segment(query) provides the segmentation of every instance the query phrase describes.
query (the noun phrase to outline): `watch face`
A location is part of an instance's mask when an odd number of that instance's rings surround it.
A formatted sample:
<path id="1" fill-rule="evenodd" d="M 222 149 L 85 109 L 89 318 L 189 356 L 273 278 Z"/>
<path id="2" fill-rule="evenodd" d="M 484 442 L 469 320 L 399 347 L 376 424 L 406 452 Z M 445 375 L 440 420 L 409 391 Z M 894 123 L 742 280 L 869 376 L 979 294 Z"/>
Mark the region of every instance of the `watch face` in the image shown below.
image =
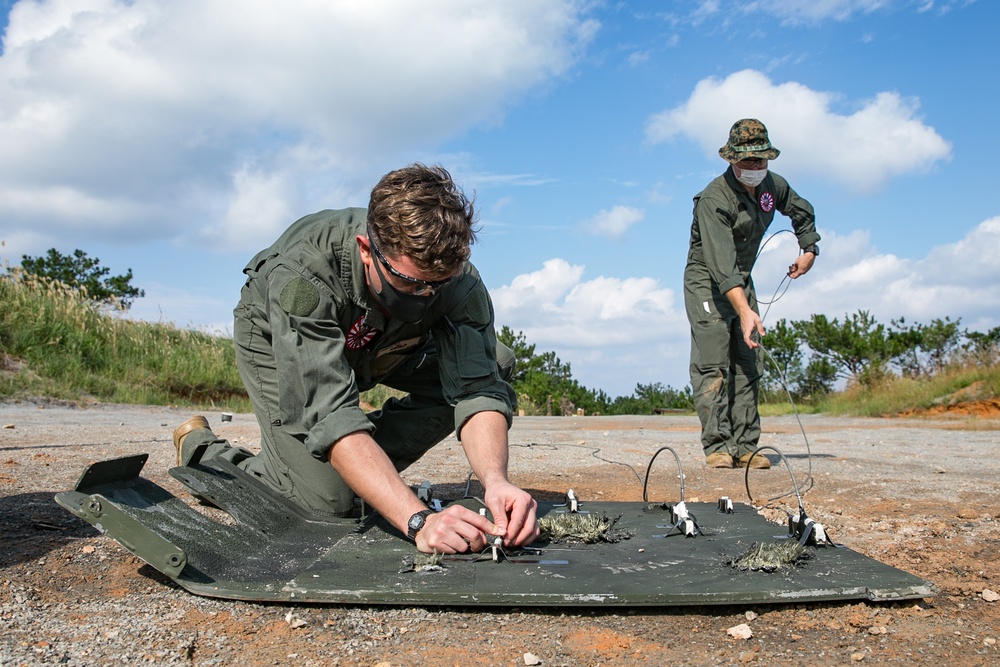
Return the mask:
<path id="1" fill-rule="evenodd" d="M 422 514 L 415 514 L 409 519 L 408 523 L 408 527 L 412 530 L 416 531 L 423 526 L 425 519 Z"/>

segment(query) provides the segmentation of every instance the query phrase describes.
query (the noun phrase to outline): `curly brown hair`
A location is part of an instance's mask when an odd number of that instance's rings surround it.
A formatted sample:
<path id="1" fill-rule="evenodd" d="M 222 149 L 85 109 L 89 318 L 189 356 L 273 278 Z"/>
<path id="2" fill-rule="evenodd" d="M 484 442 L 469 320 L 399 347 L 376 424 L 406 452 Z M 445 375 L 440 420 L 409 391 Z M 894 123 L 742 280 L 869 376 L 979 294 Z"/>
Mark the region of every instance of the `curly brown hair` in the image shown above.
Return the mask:
<path id="1" fill-rule="evenodd" d="M 405 256 L 414 262 L 419 269 L 435 279 L 452 276 L 470 256 L 470 247 L 476 240 L 475 217 L 473 203 L 454 182 L 449 172 L 440 166 L 428 167 L 418 162 L 384 175 L 372 190 L 368 210 L 368 228 L 382 252 L 390 257 Z"/>

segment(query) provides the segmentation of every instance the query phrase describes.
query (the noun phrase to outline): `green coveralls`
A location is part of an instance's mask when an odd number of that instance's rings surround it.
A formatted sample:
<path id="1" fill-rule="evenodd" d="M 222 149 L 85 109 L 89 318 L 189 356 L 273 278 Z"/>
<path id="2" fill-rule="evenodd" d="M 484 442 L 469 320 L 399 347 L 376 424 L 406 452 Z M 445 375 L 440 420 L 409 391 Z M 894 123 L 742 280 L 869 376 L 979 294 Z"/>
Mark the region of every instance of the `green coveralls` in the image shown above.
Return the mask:
<path id="1" fill-rule="evenodd" d="M 328 461 L 328 450 L 337 440 L 355 431 L 370 433 L 401 472 L 478 411 L 497 411 L 511 424 L 514 394 L 506 380 L 513 374 L 514 354 L 496 341 L 492 303 L 475 267 L 466 262 L 463 274 L 439 290 L 422 323 L 408 324 L 385 318 L 367 288 L 355 237 L 366 234 L 367 209 L 355 208 L 336 211 L 322 211 L 295 222 L 271 247 L 259 253 L 244 269 L 247 279 L 235 311 L 234 335 L 238 368 L 261 428 L 261 452 L 255 456 L 218 438 L 208 429 L 193 430 L 184 441 L 183 463 L 200 443 L 208 445 L 202 458 L 225 457 L 321 520 L 351 514 L 355 496 Z M 379 410 L 367 415 L 359 405 L 359 393 L 379 383 L 408 393 L 406 397 L 390 400 Z"/>
<path id="2" fill-rule="evenodd" d="M 739 182 L 730 167 L 694 198 L 694 212 L 688 257 L 684 275 L 685 308 L 691 328 L 690 376 L 695 405 L 701 424 L 701 439 L 705 455 L 722 452 L 737 458 L 756 449 L 760 433 L 760 421 L 757 407 L 759 379 L 762 373 L 763 355 L 747 347 L 743 340 L 739 320 L 725 293 L 735 287 L 742 287 L 750 307 L 759 314 L 751 273 L 765 233 L 772 221 L 776 210 L 790 218 L 800 247 L 804 248 L 819 241 L 812 205 L 796 193 L 781 176 L 770 171 L 751 197 Z"/>

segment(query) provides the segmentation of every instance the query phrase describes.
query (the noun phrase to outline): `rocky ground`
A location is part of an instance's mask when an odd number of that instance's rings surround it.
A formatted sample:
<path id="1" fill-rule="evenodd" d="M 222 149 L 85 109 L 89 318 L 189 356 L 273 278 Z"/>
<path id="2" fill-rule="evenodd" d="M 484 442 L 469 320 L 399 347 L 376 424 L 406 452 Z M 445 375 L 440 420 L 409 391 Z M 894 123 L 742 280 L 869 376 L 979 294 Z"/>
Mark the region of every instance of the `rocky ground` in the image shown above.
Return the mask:
<path id="1" fill-rule="evenodd" d="M 798 476 L 811 465 L 816 484 L 805 496 L 805 508 L 840 542 L 858 552 L 933 582 L 939 595 L 903 602 L 611 609 L 464 608 L 262 604 L 194 597 L 53 502 L 55 492 L 71 489 L 88 462 L 139 452 L 152 454 L 143 474 L 182 498 L 185 491 L 166 472 L 172 461 L 171 429 L 190 413 L 165 408 L 99 405 L 83 408 L 51 404 L 7 403 L 0 410 L 0 666 L 50 664 L 83 665 L 158 664 L 213 665 L 596 665 L 839 665 L 852 664 L 997 665 L 1000 634 L 1000 504 L 1000 418 L 988 404 L 955 417 L 950 413 L 894 419 L 844 419 L 809 415 L 801 420 L 808 442 L 794 417 L 765 418 L 763 442 L 783 453 Z M 722 494 L 746 503 L 743 472 L 702 468 L 695 419 L 689 416 L 520 418 L 511 433 L 511 479 L 542 497 L 558 498 L 571 487 L 582 500 L 641 501 L 643 475 L 654 451 L 666 444 L 677 450 L 684 468 L 687 500 L 714 502 Z M 445 490 L 464 483 L 467 472 L 458 444 L 448 440 L 407 473 L 408 481 L 430 480 Z M 217 413 L 207 413 L 218 433 L 252 449 L 258 433 L 252 417 L 244 414 L 223 425 Z M 675 500 L 678 489 L 665 461 L 659 459 L 648 489 L 650 500 Z M 751 493 L 761 499 L 787 483 L 788 475 L 776 469 L 752 476 Z"/>

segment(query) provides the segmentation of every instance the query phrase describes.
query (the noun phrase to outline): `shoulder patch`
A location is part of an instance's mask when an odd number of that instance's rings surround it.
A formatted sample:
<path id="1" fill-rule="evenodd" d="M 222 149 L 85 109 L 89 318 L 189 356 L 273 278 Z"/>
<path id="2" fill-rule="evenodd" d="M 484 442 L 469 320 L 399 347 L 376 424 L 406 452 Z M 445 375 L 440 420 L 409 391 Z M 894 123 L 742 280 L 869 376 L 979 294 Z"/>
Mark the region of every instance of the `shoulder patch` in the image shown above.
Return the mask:
<path id="1" fill-rule="evenodd" d="M 290 315 L 302 317 L 311 313 L 319 303 L 319 293 L 315 285 L 302 277 L 295 277 L 287 283 L 282 289 L 279 296 L 279 306 Z"/>
<path id="2" fill-rule="evenodd" d="M 480 287 L 471 293 L 466 304 L 468 314 L 472 320 L 479 324 L 484 325 L 490 322 L 491 318 L 491 310 L 487 293 L 484 288 Z"/>

